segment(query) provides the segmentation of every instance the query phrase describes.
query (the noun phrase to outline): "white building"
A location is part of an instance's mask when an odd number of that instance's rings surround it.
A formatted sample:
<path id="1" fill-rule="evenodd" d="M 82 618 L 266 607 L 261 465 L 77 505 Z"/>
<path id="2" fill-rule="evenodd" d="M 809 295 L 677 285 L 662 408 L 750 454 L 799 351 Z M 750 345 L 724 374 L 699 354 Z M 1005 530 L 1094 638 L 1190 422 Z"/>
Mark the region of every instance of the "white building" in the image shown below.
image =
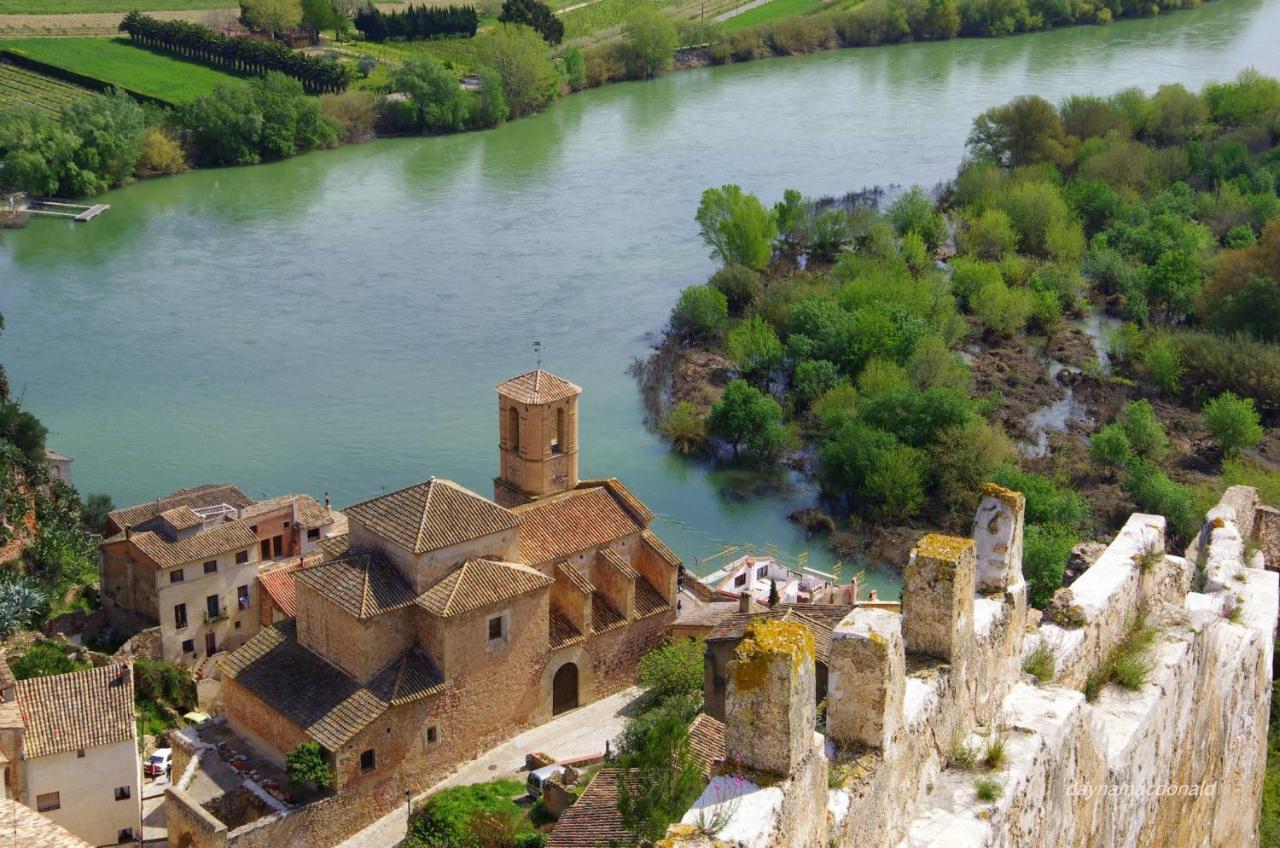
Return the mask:
<path id="1" fill-rule="evenodd" d="M 128 664 L 111 663 L 100 668 L 17 681 L 16 688 L 16 716 L 8 714 L 0 744 L 5 761 L 5 785 L 17 800 L 94 846 L 129 843 L 140 829 L 142 791 L 135 718 L 132 670 Z"/>

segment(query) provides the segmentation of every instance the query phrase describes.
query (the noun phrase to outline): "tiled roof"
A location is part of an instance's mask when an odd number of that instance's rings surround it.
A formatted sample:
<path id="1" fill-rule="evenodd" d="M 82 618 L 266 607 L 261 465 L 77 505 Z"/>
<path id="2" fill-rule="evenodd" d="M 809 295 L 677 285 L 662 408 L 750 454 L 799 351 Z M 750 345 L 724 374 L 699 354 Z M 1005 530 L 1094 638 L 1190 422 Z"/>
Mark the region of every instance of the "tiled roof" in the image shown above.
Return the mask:
<path id="1" fill-rule="evenodd" d="M 241 519 L 223 523 L 180 540 L 172 541 L 162 534 L 152 531 L 134 532 L 131 537 L 132 542 L 144 553 L 162 568 L 167 569 L 202 560 L 226 553 L 256 546 L 259 542 L 246 519 Z M 112 541 L 117 541 L 124 537 L 116 536 Z"/>
<path id="2" fill-rule="evenodd" d="M 581 394 L 583 390 L 576 385 L 543 370 L 539 369 L 515 377 L 500 384 L 495 387 L 499 394 L 521 403 L 530 404 L 540 404 L 558 401 Z"/>
<path id="3" fill-rule="evenodd" d="M 425 482 L 353 505 L 344 511 L 349 518 L 362 524 L 374 533 L 415 554 L 436 550 L 474 539 L 515 528 L 520 522 L 510 511 L 450 481 L 434 478 Z"/>
<path id="4" fill-rule="evenodd" d="M 670 605 L 656 588 L 652 586 L 647 579 L 640 577 L 635 580 L 635 617 L 641 618 L 656 614 L 670 609 Z"/>
<path id="5" fill-rule="evenodd" d="M 331 752 L 335 751 L 393 706 L 443 691 L 443 678 L 425 654 L 415 650 L 402 655 L 365 686 L 296 642 L 296 621 L 290 620 L 263 630 L 221 662 L 222 671 Z"/>
<path id="6" fill-rule="evenodd" d="M 696 605 L 688 600 L 687 595 L 680 613 L 674 622 L 675 626 L 702 627 L 716 627 L 740 611 L 738 601 L 720 601 L 704 602 Z"/>
<path id="7" fill-rule="evenodd" d="M 558 562 L 555 567 L 556 578 L 568 583 L 583 594 L 589 595 L 595 591 L 595 586 L 572 565 L 566 562 Z"/>
<path id="8" fill-rule="evenodd" d="M 287 507 L 293 502 L 296 509 L 296 522 L 299 527 L 308 530 L 330 525 L 335 521 L 331 512 L 323 507 L 310 494 L 292 494 L 261 501 L 243 510 L 242 517 L 257 516 L 268 514 Z"/>
<path id="9" fill-rule="evenodd" d="M 656 516 L 629 488 L 616 478 L 603 478 L 599 479 L 581 481 L 575 488 L 579 490 L 595 488 L 602 488 L 609 492 L 638 522 L 646 526 L 653 521 Z"/>
<path id="10" fill-rule="evenodd" d="M 79 838 L 52 820 L 21 803 L 8 798 L 0 800 L 0 844 L 8 848 L 36 848 L 91 848 L 91 844 Z"/>
<path id="11" fill-rule="evenodd" d="M 163 511 L 159 517 L 167 523 L 177 531 L 185 530 L 203 524 L 203 519 L 187 506 L 183 506 Z"/>
<path id="12" fill-rule="evenodd" d="M 280 611 L 287 617 L 293 617 L 296 613 L 295 572 L 304 566 L 302 562 L 294 562 L 289 565 L 259 574 L 257 579 L 262 590 L 270 599 L 273 606 Z"/>
<path id="13" fill-rule="evenodd" d="M 763 618 L 795 621 L 806 625 L 814 635 L 816 659 L 824 663 L 829 663 L 833 629 L 854 607 L 849 605 L 780 604 L 766 611 L 750 613 L 737 613 L 728 617 L 707 636 L 708 641 L 717 640 L 734 640 L 742 638 L 747 624 L 754 619 Z"/>
<path id="14" fill-rule="evenodd" d="M 225 503 L 238 509 L 252 505 L 255 501 L 233 484 L 209 484 L 193 488 L 180 489 L 160 499 L 119 509 L 109 513 L 109 520 L 122 531 L 126 526 L 136 526 L 159 515 L 168 510 L 184 506 L 192 508 L 210 507 Z"/>
<path id="15" fill-rule="evenodd" d="M 552 650 L 583 640 L 583 635 L 569 618 L 557 608 L 552 606 L 549 617 L 549 640 Z"/>
<path id="16" fill-rule="evenodd" d="M 597 555 L 597 560 L 620 573 L 625 578 L 631 580 L 636 580 L 639 576 L 635 569 L 619 554 L 614 550 L 610 548 L 604 548 L 599 551 Z"/>
<path id="17" fill-rule="evenodd" d="M 359 619 L 365 619 L 407 606 L 414 602 L 415 595 L 398 570 L 379 552 L 353 553 L 339 559 L 326 561 L 299 571 L 294 579 L 314 589 L 349 614 Z"/>
<path id="18" fill-rule="evenodd" d="M 623 826 L 621 813 L 618 809 L 618 785 L 623 773 L 615 768 L 605 768 L 598 773 L 575 803 L 562 813 L 547 841 L 547 848 L 596 848 L 613 844 L 628 846 L 637 844 L 637 836 Z"/>
<path id="19" fill-rule="evenodd" d="M 349 535 L 344 533 L 321 540 L 317 546 L 316 550 L 323 559 L 336 559 L 348 555 L 350 548 Z"/>
<path id="20" fill-rule="evenodd" d="M 3 651 L 0 651 L 0 690 L 12 685 L 16 682 L 16 678 L 14 677 L 6 656 Z"/>
<path id="21" fill-rule="evenodd" d="M 445 617 L 463 614 L 505 600 L 552 585 L 553 579 L 528 566 L 485 559 L 472 559 L 463 563 L 442 580 L 418 597 L 417 604 L 436 616 Z"/>
<path id="22" fill-rule="evenodd" d="M 24 751 L 27 758 L 43 757 L 66 751 L 102 746 L 135 738 L 134 690 L 131 669 L 124 663 L 110 663 L 103 666 L 87 670 L 22 680 L 17 682 L 17 699 L 26 728 Z"/>
<path id="23" fill-rule="evenodd" d="M 679 567 L 682 563 L 678 556 L 654 533 L 650 530 L 646 529 L 642 534 L 643 544 L 659 557 L 673 567 Z"/>
<path id="24" fill-rule="evenodd" d="M 533 565 L 564 558 L 574 554 L 636 533 L 644 527 L 621 506 L 605 486 L 570 491 L 517 507 L 514 511 L 519 516 L 521 559 Z"/>
<path id="25" fill-rule="evenodd" d="M 592 594 L 592 629 L 596 634 L 618 627 L 625 623 L 624 616 L 598 591 Z"/>
<path id="26" fill-rule="evenodd" d="M 703 763 L 703 778 L 710 777 L 711 770 L 716 761 L 725 759 L 725 728 L 723 723 L 711 716 L 701 712 L 690 725 L 690 746 L 692 754 Z"/>

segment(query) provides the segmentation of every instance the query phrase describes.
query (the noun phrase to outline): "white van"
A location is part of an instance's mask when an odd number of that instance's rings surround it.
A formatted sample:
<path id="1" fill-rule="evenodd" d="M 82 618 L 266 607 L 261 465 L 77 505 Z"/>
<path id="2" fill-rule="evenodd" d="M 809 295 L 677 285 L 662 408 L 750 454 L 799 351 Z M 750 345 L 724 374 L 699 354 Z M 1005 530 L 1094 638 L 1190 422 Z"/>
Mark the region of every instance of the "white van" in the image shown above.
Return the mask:
<path id="1" fill-rule="evenodd" d="M 527 779 L 527 789 L 530 797 L 537 798 L 542 795 L 545 784 L 553 778 L 563 778 L 566 770 L 565 766 L 553 764 L 531 771 Z"/>

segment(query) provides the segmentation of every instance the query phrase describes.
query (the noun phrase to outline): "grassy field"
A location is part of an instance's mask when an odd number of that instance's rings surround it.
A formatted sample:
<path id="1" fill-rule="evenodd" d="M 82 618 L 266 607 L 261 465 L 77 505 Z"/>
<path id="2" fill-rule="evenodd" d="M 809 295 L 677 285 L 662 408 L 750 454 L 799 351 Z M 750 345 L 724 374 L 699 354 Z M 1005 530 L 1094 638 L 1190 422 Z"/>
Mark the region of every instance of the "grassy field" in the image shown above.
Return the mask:
<path id="1" fill-rule="evenodd" d="M 0 14 L 68 14 L 139 11 L 171 11 L 234 8 L 238 3 L 225 0 L 0 0 Z"/>
<path id="2" fill-rule="evenodd" d="M 0 108 L 11 108 L 23 105 L 34 106 L 57 118 L 62 107 L 89 94 L 87 90 L 35 72 L 0 61 Z"/>
<path id="3" fill-rule="evenodd" d="M 767 3 L 723 21 L 723 26 L 727 31 L 771 22 L 784 18 L 806 13 L 824 7 L 824 3 L 819 0 L 773 0 Z"/>
<path id="4" fill-rule="evenodd" d="M 135 46 L 125 39 L 23 39 L 0 41 L 0 49 L 9 49 L 37 60 L 174 103 L 183 103 L 210 91 L 218 84 L 241 78 L 233 74 Z"/>

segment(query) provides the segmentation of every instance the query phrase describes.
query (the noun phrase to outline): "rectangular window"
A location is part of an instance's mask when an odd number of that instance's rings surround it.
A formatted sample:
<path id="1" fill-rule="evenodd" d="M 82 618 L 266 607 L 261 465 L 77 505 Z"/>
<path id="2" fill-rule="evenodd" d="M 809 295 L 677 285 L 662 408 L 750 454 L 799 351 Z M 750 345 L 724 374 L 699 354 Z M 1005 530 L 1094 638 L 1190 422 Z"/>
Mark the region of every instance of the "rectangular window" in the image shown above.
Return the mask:
<path id="1" fill-rule="evenodd" d="M 179 568 L 170 572 L 170 583 L 173 584 L 184 582 L 184 574 L 183 570 Z"/>
<path id="2" fill-rule="evenodd" d="M 488 638 L 491 642 L 501 640 L 505 637 L 505 620 L 504 616 L 500 615 L 489 618 L 487 624 Z"/>
<path id="3" fill-rule="evenodd" d="M 237 601 L 238 609 L 241 611 L 247 610 L 250 606 L 249 587 L 246 585 L 237 587 Z"/>
<path id="4" fill-rule="evenodd" d="M 360 758 L 360 767 L 362 772 L 367 772 L 372 771 L 375 767 L 375 753 L 372 748 L 361 753 Z"/>
<path id="5" fill-rule="evenodd" d="M 134 838 L 133 831 L 131 827 L 122 828 L 118 833 L 118 844 L 126 844 L 134 842 Z"/>
<path id="6" fill-rule="evenodd" d="M 280 558 L 283 553 L 283 535 L 278 535 L 272 538 L 272 553 L 274 558 Z"/>
<path id="7" fill-rule="evenodd" d="M 121 786 L 115 788 L 114 793 L 116 802 L 117 801 L 127 800 L 131 798 L 131 786 Z"/>
<path id="8" fill-rule="evenodd" d="M 37 797 L 37 812 L 45 812 L 60 809 L 60 792 L 41 793 Z"/>
<path id="9" fill-rule="evenodd" d="M 307 531 L 307 539 L 311 541 L 317 541 L 320 537 L 320 532 L 319 528 L 312 528 Z"/>
<path id="10" fill-rule="evenodd" d="M 216 573 L 218 569 L 216 560 L 203 563 L 203 570 L 205 574 L 211 574 Z"/>
<path id="11" fill-rule="evenodd" d="M 745 585 L 747 577 L 746 572 L 738 574 L 735 578 L 734 583 L 735 587 L 740 587 Z"/>
<path id="12" fill-rule="evenodd" d="M 283 527 L 288 529 L 291 525 L 291 521 L 290 520 L 287 520 L 283 521 Z"/>
<path id="13" fill-rule="evenodd" d="M 175 628 L 180 630 L 187 627 L 187 612 L 185 604 L 177 604 L 174 608 Z"/>
<path id="14" fill-rule="evenodd" d="M 766 577 L 768 572 L 768 566 L 760 566 L 757 570 L 757 577 L 762 578 Z"/>
<path id="15" fill-rule="evenodd" d="M 85 750 L 82 748 L 77 749 L 77 758 L 85 758 Z"/>
<path id="16" fill-rule="evenodd" d="M 245 551 L 236 552 L 235 559 L 236 564 L 246 564 L 249 560 L 249 553 L 246 549 Z"/>
<path id="17" fill-rule="evenodd" d="M 220 597 L 216 594 L 207 596 L 206 601 L 206 608 L 210 617 L 217 617 L 220 613 Z"/>
<path id="18" fill-rule="evenodd" d="M 431 726 L 427 728 L 426 735 L 426 740 L 428 744 L 435 744 L 438 740 L 438 730 L 436 726 Z"/>
<path id="19" fill-rule="evenodd" d="M 195 654 L 194 639 L 183 640 L 181 649 L 183 654 Z"/>

